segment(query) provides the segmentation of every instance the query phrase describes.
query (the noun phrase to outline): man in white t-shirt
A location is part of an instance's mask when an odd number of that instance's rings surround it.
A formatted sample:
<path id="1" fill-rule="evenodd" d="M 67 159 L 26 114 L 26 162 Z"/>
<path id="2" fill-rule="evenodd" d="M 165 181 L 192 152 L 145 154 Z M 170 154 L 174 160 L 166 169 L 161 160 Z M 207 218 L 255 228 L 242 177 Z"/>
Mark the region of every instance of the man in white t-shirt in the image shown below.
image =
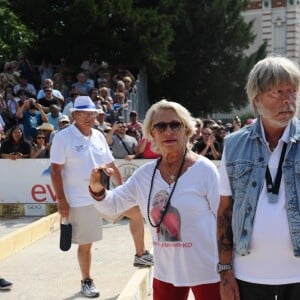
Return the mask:
<path id="1" fill-rule="evenodd" d="M 253 68 L 249 75 L 247 86 L 248 97 L 257 117 L 255 122 L 231 134 L 225 138 L 225 146 L 222 158 L 220 173 L 220 191 L 221 197 L 218 213 L 218 234 L 219 262 L 217 268 L 221 277 L 220 291 L 222 300 L 298 300 L 300 296 L 300 184 L 299 176 L 300 146 L 299 137 L 300 123 L 296 116 L 296 103 L 300 80 L 300 67 L 287 58 L 276 56 L 270 56 L 258 62 Z"/>
<path id="2" fill-rule="evenodd" d="M 91 251 L 92 243 L 98 240 L 102 239 L 102 219 L 93 206 L 93 201 L 86 186 L 91 170 L 96 167 L 102 165 L 108 165 L 114 169 L 114 181 L 119 184 L 122 184 L 122 179 L 103 134 L 93 128 L 98 111 L 94 104 L 88 96 L 83 96 L 76 99 L 72 113 L 75 123 L 56 134 L 51 147 L 50 157 L 51 165 L 51 177 L 53 186 L 55 190 L 58 203 L 58 210 L 62 218 L 67 218 L 72 225 L 72 242 L 78 244 L 78 260 L 82 276 L 81 285 L 81 292 L 87 297 L 98 297 L 99 293 L 94 284 L 90 274 L 91 264 Z"/>
<path id="3" fill-rule="evenodd" d="M 58 203 L 58 210 L 62 218 L 67 218 L 72 226 L 72 242 L 78 244 L 78 260 L 82 275 L 81 286 L 81 292 L 87 297 L 98 297 L 99 293 L 94 284 L 90 274 L 91 262 L 91 251 L 92 243 L 102 239 L 102 218 L 93 205 L 93 201 L 86 186 L 86 182 L 88 182 L 91 170 L 102 165 L 113 168 L 114 172 L 112 179 L 119 186 L 122 182 L 122 178 L 104 136 L 100 131 L 93 128 L 99 110 L 88 96 L 78 96 L 71 111 L 74 123 L 63 130 L 56 133 L 52 142 L 50 154 L 52 183 L 55 190 L 56 196 Z M 144 220 L 137 206 L 122 214 L 130 219 L 130 229 L 136 248 L 137 254 L 134 259 L 135 265 L 137 262 L 139 266 L 149 266 L 153 265 L 153 258 L 144 247 Z"/>

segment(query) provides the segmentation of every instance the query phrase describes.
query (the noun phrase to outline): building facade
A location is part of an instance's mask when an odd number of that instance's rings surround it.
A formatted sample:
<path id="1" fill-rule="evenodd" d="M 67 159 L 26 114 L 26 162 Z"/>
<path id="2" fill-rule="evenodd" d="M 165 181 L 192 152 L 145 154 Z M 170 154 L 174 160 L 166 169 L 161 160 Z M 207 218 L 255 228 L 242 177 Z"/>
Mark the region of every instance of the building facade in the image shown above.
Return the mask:
<path id="1" fill-rule="evenodd" d="M 300 66 L 300 0 L 250 0 L 247 9 L 242 13 L 246 22 L 253 22 L 253 32 L 256 36 L 255 41 L 245 53 L 249 55 L 254 52 L 266 41 L 267 45 L 266 51 L 268 55 L 273 54 L 279 54 L 287 57 L 298 63 Z M 216 119 L 229 119 L 236 115 L 244 115 L 252 112 L 250 105 L 240 110 L 233 110 L 230 114 L 216 113 L 211 116 Z"/>
<path id="2" fill-rule="evenodd" d="M 248 22 L 253 21 L 253 30 L 256 37 L 255 41 L 251 47 L 247 51 L 249 54 L 253 52 L 265 41 L 267 42 L 267 53 L 270 54 L 274 53 L 284 55 L 300 64 L 300 0 L 261 0 L 263 1 L 250 0 L 247 9 L 243 14 L 246 21 Z"/>

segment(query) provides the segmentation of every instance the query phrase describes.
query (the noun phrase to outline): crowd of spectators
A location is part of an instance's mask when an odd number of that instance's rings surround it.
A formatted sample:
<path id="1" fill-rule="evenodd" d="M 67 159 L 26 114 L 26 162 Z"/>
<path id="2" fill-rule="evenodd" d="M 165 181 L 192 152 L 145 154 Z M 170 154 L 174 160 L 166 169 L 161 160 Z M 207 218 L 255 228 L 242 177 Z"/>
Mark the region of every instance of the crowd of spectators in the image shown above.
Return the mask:
<path id="1" fill-rule="evenodd" d="M 120 68 L 113 74 L 105 61 L 99 64 L 91 53 L 87 60 L 83 61 L 76 71 L 72 73 L 64 58 L 54 67 L 45 57 L 39 66 L 33 67 L 26 57 L 20 57 L 18 61 L 7 62 L 4 66 L 3 71 L 0 75 L 0 138 L 1 146 L 0 150 L 1 158 L 17 159 L 22 158 L 48 158 L 52 140 L 56 132 L 64 128 L 73 122 L 71 112 L 76 96 L 89 96 L 100 111 L 95 124 L 95 128 L 100 130 L 105 136 L 115 158 L 123 158 L 129 160 L 136 158 L 155 158 L 159 156 L 151 149 L 151 142 L 143 137 L 142 124 L 136 111 L 129 111 L 129 122 L 125 121 L 124 114 L 128 109 L 128 100 L 135 87 L 135 79 L 132 73 L 124 68 Z M 234 117 L 232 123 L 222 124 L 221 120 L 217 121 L 209 119 L 195 119 L 196 133 L 191 140 L 192 150 L 213 160 L 221 159 L 223 148 L 223 140 L 227 134 L 240 128 L 242 123 L 239 117 Z"/>
<path id="2" fill-rule="evenodd" d="M 17 60 L 6 62 L 0 75 L 0 142 L 5 145 L 10 138 L 10 147 L 1 147 L 1 157 L 7 157 L 3 151 L 9 151 L 19 153 L 19 155 L 9 155 L 9 158 L 34 157 L 48 157 L 54 132 L 61 129 L 60 119 L 66 126 L 72 122 L 71 109 L 77 96 L 90 96 L 96 105 L 101 110 L 95 127 L 106 134 L 112 129 L 114 122 L 124 120 L 124 115 L 128 108 L 128 100 L 135 85 L 135 77 L 128 69 L 120 68 L 113 74 L 106 62 L 98 63 L 93 55 L 89 54 L 87 60 L 83 60 L 82 64 L 76 69 L 69 67 L 64 58 L 61 59 L 59 64 L 54 66 L 44 57 L 41 64 L 33 66 L 29 60 L 22 56 Z M 21 156 L 11 136 L 11 132 L 14 128 L 18 128 L 18 135 L 22 136 L 22 140 L 30 145 L 32 149 L 29 154 Z"/>
<path id="3" fill-rule="evenodd" d="M 231 120 L 233 121 L 223 124 L 222 120 L 205 119 L 201 120 L 200 118 L 195 119 L 196 128 L 196 132 L 191 141 L 192 146 L 192 150 L 197 153 L 206 157 L 211 160 L 220 160 L 222 156 L 224 144 L 224 140 L 225 136 L 233 132 L 239 130 L 243 126 L 252 124 L 251 123 L 255 120 L 250 118 L 246 120 L 244 125 L 238 116 L 236 116 Z"/>

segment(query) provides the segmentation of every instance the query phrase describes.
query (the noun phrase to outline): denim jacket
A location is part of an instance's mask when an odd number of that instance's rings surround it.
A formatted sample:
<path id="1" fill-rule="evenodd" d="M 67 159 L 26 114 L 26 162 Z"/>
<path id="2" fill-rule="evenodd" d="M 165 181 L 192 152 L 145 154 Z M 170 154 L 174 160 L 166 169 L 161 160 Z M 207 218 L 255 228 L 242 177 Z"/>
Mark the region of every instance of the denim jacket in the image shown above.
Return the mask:
<path id="1" fill-rule="evenodd" d="M 226 167 L 232 191 L 233 206 L 232 221 L 233 239 L 236 253 L 240 255 L 245 255 L 249 254 L 249 245 L 253 228 L 253 224 L 258 200 L 264 184 L 266 168 L 269 160 L 269 151 L 261 131 L 260 121 L 259 118 L 256 122 L 226 137 L 225 142 Z M 285 184 L 285 188 L 287 207 L 287 213 L 291 239 L 295 256 L 300 256 L 300 156 L 300 121 L 294 117 L 291 122 L 288 144 L 282 168 L 283 172 L 282 178 Z"/>

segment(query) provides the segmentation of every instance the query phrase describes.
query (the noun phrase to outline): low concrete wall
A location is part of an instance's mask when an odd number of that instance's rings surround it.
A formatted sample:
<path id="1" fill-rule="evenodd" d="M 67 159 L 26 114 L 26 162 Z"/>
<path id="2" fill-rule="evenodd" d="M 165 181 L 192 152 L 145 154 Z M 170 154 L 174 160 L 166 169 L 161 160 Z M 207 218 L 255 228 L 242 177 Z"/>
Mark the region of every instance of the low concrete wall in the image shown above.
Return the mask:
<path id="1" fill-rule="evenodd" d="M 44 217 L 11 233 L 0 238 L 0 260 L 1 260 L 9 256 L 22 249 L 43 237 L 52 232 L 58 229 L 60 225 L 60 218 L 58 213 L 55 213 L 48 216 Z"/>
<path id="2" fill-rule="evenodd" d="M 60 217 L 57 212 L 48 216 L 40 218 L 40 219 L 0 238 L 0 261 L 19 251 L 56 230 L 58 230 L 60 226 Z M 149 295 L 152 287 L 152 268 L 142 268 L 137 270 L 129 280 L 127 284 L 116 300 L 145 300 L 149 299 Z M 145 240 L 150 241 L 151 237 L 149 230 L 145 230 Z"/>
<path id="3" fill-rule="evenodd" d="M 131 277 L 126 286 L 120 294 L 117 300 L 144 300 L 149 299 L 149 295 L 152 287 L 153 267 L 149 268 L 145 268 L 137 270 L 132 277 Z"/>

